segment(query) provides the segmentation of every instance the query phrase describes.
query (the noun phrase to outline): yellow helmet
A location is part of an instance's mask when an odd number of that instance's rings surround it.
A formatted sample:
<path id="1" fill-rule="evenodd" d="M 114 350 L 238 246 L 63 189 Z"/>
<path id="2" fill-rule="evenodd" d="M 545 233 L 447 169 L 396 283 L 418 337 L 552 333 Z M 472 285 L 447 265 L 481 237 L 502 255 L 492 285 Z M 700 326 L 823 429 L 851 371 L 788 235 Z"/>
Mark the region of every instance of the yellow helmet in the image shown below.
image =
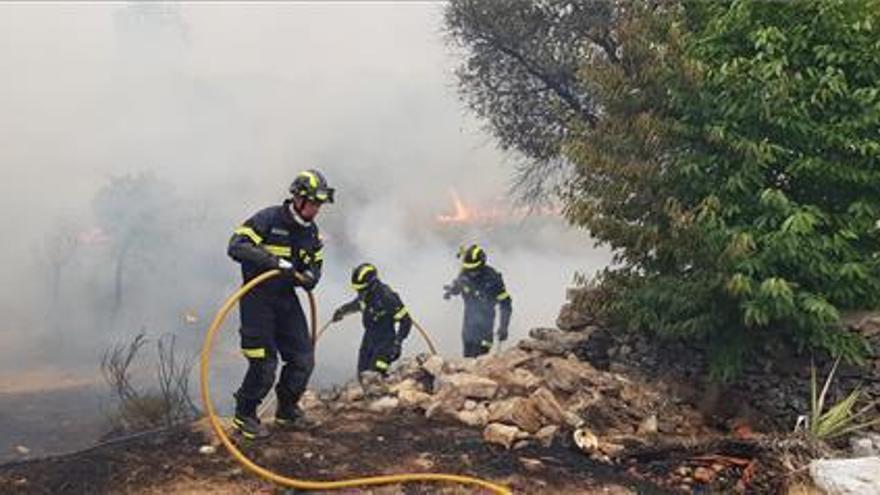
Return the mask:
<path id="1" fill-rule="evenodd" d="M 462 246 L 459 251 L 458 256 L 461 260 L 463 269 L 469 270 L 478 268 L 486 264 L 486 253 L 481 247 L 476 244 L 471 245 L 466 247 Z"/>
<path id="2" fill-rule="evenodd" d="M 360 291 L 366 289 L 378 280 L 378 272 L 376 267 L 369 263 L 362 263 L 353 270 L 351 278 L 351 286 L 353 290 Z"/>
<path id="3" fill-rule="evenodd" d="M 334 203 L 334 198 L 335 190 L 329 187 L 327 182 L 322 173 L 315 169 L 311 169 L 300 172 L 291 184 L 289 190 L 292 195 L 296 197 L 302 197 L 320 203 Z"/>

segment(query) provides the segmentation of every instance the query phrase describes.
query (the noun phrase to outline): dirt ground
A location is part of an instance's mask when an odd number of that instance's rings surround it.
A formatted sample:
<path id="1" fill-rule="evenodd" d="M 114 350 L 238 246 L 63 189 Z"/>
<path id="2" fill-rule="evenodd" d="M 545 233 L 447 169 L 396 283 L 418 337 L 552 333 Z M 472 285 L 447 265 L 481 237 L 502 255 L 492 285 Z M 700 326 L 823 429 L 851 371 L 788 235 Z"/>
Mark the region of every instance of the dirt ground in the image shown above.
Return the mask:
<path id="1" fill-rule="evenodd" d="M 25 381 L 6 388 L 4 382 L 0 382 L 0 446 L 0 463 L 31 457 L 38 457 L 54 453 L 72 451 L 87 447 L 103 434 L 106 429 L 106 414 L 102 414 L 105 404 L 101 401 L 105 396 L 104 391 L 94 384 L 55 384 L 56 388 L 44 388 L 28 390 Z"/>
<path id="2" fill-rule="evenodd" d="M 531 446 L 510 451 L 483 443 L 479 431 L 456 424 L 428 421 L 421 414 L 404 412 L 386 417 L 355 410 L 343 412 L 313 430 L 298 432 L 275 432 L 271 438 L 260 443 L 240 442 L 240 446 L 256 463 L 288 476 L 318 480 L 329 480 L 366 475 L 417 472 L 441 472 L 471 475 L 509 486 L 517 493 L 540 494 L 661 494 L 667 491 L 631 476 L 621 468 L 595 463 L 573 448 L 559 442 L 548 448 Z M 74 456 L 28 461 L 0 466 L 0 492 L 14 494 L 112 493 L 139 494 L 179 493 L 231 494 L 250 493 L 294 493 L 261 480 L 242 469 L 221 447 L 214 454 L 199 454 L 199 448 L 211 442 L 201 426 L 181 428 L 95 448 Z M 412 483 L 332 493 L 401 494 L 451 494 L 482 493 L 481 489 L 447 484 Z"/>

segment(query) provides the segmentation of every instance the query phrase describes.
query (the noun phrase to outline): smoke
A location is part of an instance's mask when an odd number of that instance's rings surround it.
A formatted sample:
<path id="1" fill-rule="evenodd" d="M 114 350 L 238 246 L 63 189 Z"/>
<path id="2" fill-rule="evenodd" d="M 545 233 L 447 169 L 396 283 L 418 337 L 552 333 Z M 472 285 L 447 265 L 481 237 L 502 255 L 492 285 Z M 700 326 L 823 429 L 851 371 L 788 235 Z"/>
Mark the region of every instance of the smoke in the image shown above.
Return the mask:
<path id="1" fill-rule="evenodd" d="M 260 208 L 282 201 L 291 178 L 302 168 L 319 167 L 337 189 L 338 203 L 326 206 L 317 223 L 327 235 L 325 278 L 318 291 L 323 322 L 335 306 L 353 297 L 347 285 L 351 268 L 362 261 L 373 261 L 447 355 L 460 355 L 461 301 L 442 301 L 440 288 L 456 275 L 455 249 L 461 242 L 481 242 L 488 251 L 491 264 L 502 271 L 514 300 L 512 339 L 523 337 L 532 326 L 551 325 L 574 271 L 591 272 L 608 264 L 607 253 L 595 250 L 587 234 L 568 229 L 559 219 L 543 217 L 485 227 L 437 225 L 436 215 L 451 210 L 450 187 L 475 204 L 503 205 L 512 169 L 457 99 L 453 72 L 456 62 L 441 40 L 441 3 L 372 3 L 166 4 L 146 2 L 134 4 L 0 4 L 0 109 L 0 161 L 7 177 L 0 186 L 0 208 L 7 213 L 7 235 L 3 245 L 0 342 L 13 356 L 0 363 L 0 373 L 22 373 L 32 366 L 95 371 L 101 350 L 144 329 L 152 335 L 172 331 L 194 353 L 215 308 L 239 283 L 238 267 L 224 254 L 231 229 Z M 316 383 L 335 383 L 352 377 L 362 330 L 354 317 L 332 329 L 319 347 Z M 217 359 L 218 397 L 227 397 L 242 372 L 233 317 L 226 326 Z M 120 177 L 153 181 L 164 193 L 158 198 L 134 189 L 111 206 L 95 200 Z M 115 232 L 111 221 L 136 202 L 145 210 Z M 118 260 L 123 259 L 119 311 L 113 315 Z M 425 349 L 414 330 L 404 352 Z M 131 233 L 136 247 L 120 255 L 125 231 Z"/>

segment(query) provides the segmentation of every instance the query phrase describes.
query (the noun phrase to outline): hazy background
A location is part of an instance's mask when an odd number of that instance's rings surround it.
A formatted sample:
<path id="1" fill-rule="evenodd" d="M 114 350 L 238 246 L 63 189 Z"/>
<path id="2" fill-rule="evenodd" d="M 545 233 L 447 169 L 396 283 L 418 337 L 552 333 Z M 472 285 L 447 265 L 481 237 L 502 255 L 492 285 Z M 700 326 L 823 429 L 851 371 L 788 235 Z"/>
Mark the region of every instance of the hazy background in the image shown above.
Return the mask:
<path id="1" fill-rule="evenodd" d="M 347 286 L 351 267 L 362 261 L 376 262 L 384 279 L 399 291 L 415 317 L 427 327 L 447 355 L 460 355 L 461 302 L 441 300 L 441 287 L 456 275 L 455 249 L 461 242 L 480 241 L 488 250 L 491 263 L 503 272 L 514 302 L 511 338 L 521 338 L 535 325 L 552 325 L 574 271 L 591 272 L 607 263 L 607 253 L 595 250 L 585 233 L 570 230 L 552 214 L 455 225 L 438 222 L 438 214 L 453 214 L 452 189 L 472 208 L 506 212 L 512 165 L 457 100 L 453 70 L 458 61 L 441 36 L 442 4 L 425 2 L 337 2 L 248 4 L 80 4 L 66 3 L 0 4 L 0 209 L 5 215 L 0 288 L 0 378 L 0 385 L 36 388 L 58 385 L 57 376 L 95 378 L 102 350 L 143 330 L 152 336 L 168 332 L 178 335 L 186 349 L 195 352 L 213 311 L 239 283 L 238 267 L 224 254 L 231 229 L 257 210 L 283 200 L 290 180 L 303 168 L 319 167 L 337 189 L 338 202 L 325 208 L 318 222 L 327 238 L 325 278 L 317 292 L 323 318 L 352 295 Z M 357 318 L 349 318 L 320 344 L 315 382 L 325 384 L 352 378 L 361 331 Z M 215 370 L 218 402 L 226 402 L 241 373 L 234 321 L 230 321 L 220 343 Z M 415 331 L 404 353 L 424 350 Z"/>

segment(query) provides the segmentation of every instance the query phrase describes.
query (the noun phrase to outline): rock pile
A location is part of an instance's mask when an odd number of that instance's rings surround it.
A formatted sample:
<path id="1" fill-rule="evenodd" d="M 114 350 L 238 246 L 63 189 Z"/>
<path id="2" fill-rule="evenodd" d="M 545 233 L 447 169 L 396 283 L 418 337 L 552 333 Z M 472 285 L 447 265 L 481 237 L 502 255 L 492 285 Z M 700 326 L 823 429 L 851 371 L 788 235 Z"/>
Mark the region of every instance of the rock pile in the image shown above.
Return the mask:
<path id="1" fill-rule="evenodd" d="M 681 401 L 661 385 L 634 380 L 617 373 L 599 370 L 588 363 L 581 361 L 573 354 L 589 337 L 589 331 L 563 332 L 557 329 L 537 328 L 531 331 L 529 338 L 502 352 L 473 359 L 445 359 L 439 356 L 425 354 L 403 359 L 389 376 L 368 375 L 359 383 L 353 382 L 335 391 L 307 395 L 302 404 L 305 409 L 325 408 L 332 413 L 345 408 L 356 408 L 386 414 L 402 408 L 419 411 L 429 418 L 441 421 L 457 421 L 469 426 L 482 429 L 485 441 L 514 449 L 532 443 L 548 445 L 561 435 L 576 432 L 575 438 L 595 438 L 585 450 L 598 458 L 606 458 L 621 450 L 621 443 L 638 442 L 657 433 L 691 435 L 695 425 L 703 424 L 699 412 Z"/>

